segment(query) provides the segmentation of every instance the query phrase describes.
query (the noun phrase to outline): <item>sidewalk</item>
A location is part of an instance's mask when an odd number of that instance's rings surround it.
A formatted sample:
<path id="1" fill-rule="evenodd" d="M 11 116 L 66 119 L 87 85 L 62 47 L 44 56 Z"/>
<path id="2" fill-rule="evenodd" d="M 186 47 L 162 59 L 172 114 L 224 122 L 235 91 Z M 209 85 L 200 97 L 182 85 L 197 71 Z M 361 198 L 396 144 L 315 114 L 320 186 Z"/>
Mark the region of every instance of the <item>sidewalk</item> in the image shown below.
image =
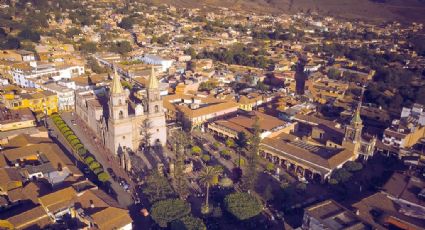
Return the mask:
<path id="1" fill-rule="evenodd" d="M 74 132 L 81 142 L 89 152 L 95 156 L 96 160 L 104 166 L 104 169 L 111 168 L 117 176 L 125 179 L 130 186 L 130 190 L 131 192 L 135 189 L 135 185 L 124 170 L 120 167 L 118 158 L 110 154 L 100 143 L 96 142 L 96 138 L 89 128 L 81 121 L 75 116 L 73 116 L 69 113 L 64 113 L 60 115 L 62 118 Z M 112 187 L 117 194 L 117 199 L 119 203 L 125 207 L 130 206 L 133 202 L 131 193 L 126 192 L 118 183 L 111 178 L 110 181 Z M 75 120 L 76 125 L 72 124 L 71 120 Z"/>

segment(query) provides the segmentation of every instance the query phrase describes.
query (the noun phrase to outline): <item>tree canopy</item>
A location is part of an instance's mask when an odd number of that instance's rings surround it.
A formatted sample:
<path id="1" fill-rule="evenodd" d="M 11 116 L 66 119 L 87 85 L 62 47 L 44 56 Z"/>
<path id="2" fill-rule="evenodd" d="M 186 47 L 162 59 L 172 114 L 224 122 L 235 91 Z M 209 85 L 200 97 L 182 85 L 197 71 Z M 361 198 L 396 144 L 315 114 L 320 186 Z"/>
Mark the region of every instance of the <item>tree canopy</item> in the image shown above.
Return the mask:
<path id="1" fill-rule="evenodd" d="M 241 220 L 245 220 L 253 217 L 257 215 L 261 212 L 262 208 L 260 201 L 255 197 L 254 196 L 247 193 L 234 193 L 227 195 L 225 198 L 225 203 L 226 209 L 238 219 Z"/>
<path id="2" fill-rule="evenodd" d="M 174 196 L 174 192 L 172 189 L 170 184 L 166 178 L 158 173 L 157 171 L 154 171 L 153 174 L 148 176 L 146 180 L 146 185 L 142 190 L 143 192 L 147 197 L 151 203 L 160 200 L 166 199 Z"/>
<path id="3" fill-rule="evenodd" d="M 153 204 L 151 212 L 152 219 L 161 227 L 167 227 L 168 224 L 172 222 L 190 214 L 191 210 L 190 204 L 185 201 L 181 200 L 173 199 L 169 199 L 165 200 L 159 201 Z"/>
<path id="4" fill-rule="evenodd" d="M 172 222 L 170 228 L 171 226 L 171 230 L 205 230 L 207 229 L 202 219 L 198 218 L 195 217 L 191 215 L 188 215 L 178 220 Z"/>

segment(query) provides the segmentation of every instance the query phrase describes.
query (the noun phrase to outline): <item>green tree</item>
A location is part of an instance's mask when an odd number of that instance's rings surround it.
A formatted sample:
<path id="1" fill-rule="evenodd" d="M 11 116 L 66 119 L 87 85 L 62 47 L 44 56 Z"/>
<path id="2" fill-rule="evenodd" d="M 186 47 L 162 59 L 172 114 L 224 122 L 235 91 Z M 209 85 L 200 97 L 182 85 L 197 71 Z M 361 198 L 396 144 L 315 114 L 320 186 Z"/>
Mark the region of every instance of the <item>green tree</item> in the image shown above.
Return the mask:
<path id="1" fill-rule="evenodd" d="M 188 215 L 178 220 L 172 222 L 170 228 L 171 226 L 171 230 L 205 230 L 207 229 L 202 219 L 198 218 L 195 217 L 191 215 Z"/>
<path id="2" fill-rule="evenodd" d="M 226 146 L 230 148 L 234 147 L 235 143 L 233 139 L 229 138 L 226 140 Z"/>
<path id="3" fill-rule="evenodd" d="M 242 193 L 236 192 L 238 193 L 233 193 L 226 196 L 225 199 L 225 204 L 227 211 L 228 211 L 232 214 L 239 220 L 245 220 L 253 217 L 258 215 L 262 210 L 262 206 L 258 199 L 252 195 L 247 193 Z"/>
<path id="4" fill-rule="evenodd" d="M 134 23 L 134 19 L 131 17 L 124 17 L 118 25 L 120 25 L 118 26 L 124 29 L 132 29 Z"/>
<path id="5" fill-rule="evenodd" d="M 155 202 L 156 201 L 166 199 L 174 196 L 174 193 L 172 189 L 170 184 L 166 178 L 158 173 L 157 170 L 154 170 L 153 173 L 146 178 L 146 182 L 145 186 L 142 190 L 142 191 L 147 197 L 151 203 Z"/>
<path id="6" fill-rule="evenodd" d="M 332 173 L 331 178 L 331 180 L 334 180 L 330 183 L 344 183 L 350 180 L 350 179 L 352 175 L 348 170 L 344 168 L 339 168 L 341 169 L 337 169 Z"/>
<path id="7" fill-rule="evenodd" d="M 83 42 L 80 46 L 80 51 L 84 53 L 93 53 L 97 52 L 97 44 L 93 42 Z"/>
<path id="8" fill-rule="evenodd" d="M 237 136 L 236 143 L 237 144 L 240 149 L 241 147 L 241 149 L 246 147 L 247 143 L 248 139 L 247 141 L 246 133 L 244 132 L 238 132 Z"/>
<path id="9" fill-rule="evenodd" d="M 98 74 L 105 73 L 107 72 L 106 68 L 105 68 L 101 66 L 100 65 L 95 58 L 91 57 L 87 59 L 87 64 L 92 71 Z"/>
<path id="10" fill-rule="evenodd" d="M 97 175 L 99 181 L 104 182 L 108 181 L 110 177 L 108 176 L 110 175 L 105 172 L 102 172 Z"/>
<path id="11" fill-rule="evenodd" d="M 354 172 L 359 171 L 363 169 L 363 167 L 362 163 L 353 161 L 349 161 L 345 163 L 343 167 L 346 169 L 350 172 Z"/>
<path id="12" fill-rule="evenodd" d="M 89 156 L 84 159 L 85 164 L 89 165 L 90 164 L 94 161 L 94 158 L 91 156 Z"/>
<path id="13" fill-rule="evenodd" d="M 187 178 L 184 174 L 185 165 L 184 162 L 184 158 L 186 153 L 186 149 L 188 148 L 190 141 L 187 133 L 182 131 L 174 131 L 172 135 L 170 135 L 170 141 L 174 147 L 174 150 L 176 155 L 176 159 L 173 178 L 174 187 L 176 192 L 181 199 L 186 199 L 189 194 L 189 190 Z"/>
<path id="14" fill-rule="evenodd" d="M 211 160 L 211 156 L 208 154 L 202 154 L 201 159 L 206 163 L 210 161 Z"/>
<path id="15" fill-rule="evenodd" d="M 328 78 L 333 79 L 340 79 L 341 77 L 341 72 L 338 70 L 334 68 L 331 68 L 329 69 L 327 74 Z"/>
<path id="16" fill-rule="evenodd" d="M 218 177 L 221 172 L 216 168 L 211 166 L 207 166 L 203 168 L 199 176 L 199 179 L 200 183 L 206 187 L 206 199 L 205 204 L 203 208 L 203 212 L 205 213 L 209 213 L 210 212 L 209 205 L 209 191 L 210 187 L 215 185 L 218 183 L 214 183 L 217 181 L 213 181 Z"/>
<path id="17" fill-rule="evenodd" d="M 18 33 L 18 37 L 22 40 L 29 40 L 35 42 L 39 42 L 40 40 L 40 35 L 37 31 L 29 29 L 30 28 L 25 28 L 20 32 Z"/>
<path id="18" fill-rule="evenodd" d="M 186 55 L 190 55 L 192 58 L 196 58 L 196 54 L 197 56 L 195 49 L 191 47 L 189 47 L 189 48 L 184 51 L 184 52 Z"/>
<path id="19" fill-rule="evenodd" d="M 132 47 L 129 41 L 123 41 L 119 42 L 113 43 L 112 44 L 110 48 L 110 51 L 117 53 L 119 53 L 123 55 L 125 55 L 132 50 Z"/>
<path id="20" fill-rule="evenodd" d="M 202 149 L 198 146 L 193 146 L 191 150 L 192 152 L 192 154 L 197 155 L 199 156 L 202 152 Z"/>
<path id="21" fill-rule="evenodd" d="M 68 29 L 65 34 L 68 37 L 66 38 L 71 38 L 71 39 L 75 36 L 80 34 L 83 32 L 80 29 L 73 27 L 69 29 Z"/>
<path id="22" fill-rule="evenodd" d="M 89 164 L 89 168 L 93 171 L 96 169 L 101 167 L 101 164 L 99 162 L 95 161 L 94 161 Z"/>
<path id="23" fill-rule="evenodd" d="M 246 169 L 243 175 L 242 182 L 242 187 L 246 190 L 254 190 L 256 183 L 258 174 L 257 171 L 258 158 L 260 141 L 261 141 L 260 133 L 261 131 L 259 125 L 258 117 L 257 117 L 252 127 L 253 133 L 249 139 L 249 146 L 247 154 L 247 158 L 248 164 Z"/>
<path id="24" fill-rule="evenodd" d="M 188 215 L 191 211 L 190 204 L 185 201 L 181 200 L 173 199 L 168 199 L 166 200 L 159 201 L 155 203 L 154 203 L 151 210 L 151 214 L 152 218 L 160 227 L 165 228 L 170 223 L 183 217 Z"/>
<path id="25" fill-rule="evenodd" d="M 20 47 L 20 43 L 19 39 L 18 39 L 14 37 L 12 37 L 8 38 L 2 45 L 2 48 L 5 49 L 19 49 Z"/>

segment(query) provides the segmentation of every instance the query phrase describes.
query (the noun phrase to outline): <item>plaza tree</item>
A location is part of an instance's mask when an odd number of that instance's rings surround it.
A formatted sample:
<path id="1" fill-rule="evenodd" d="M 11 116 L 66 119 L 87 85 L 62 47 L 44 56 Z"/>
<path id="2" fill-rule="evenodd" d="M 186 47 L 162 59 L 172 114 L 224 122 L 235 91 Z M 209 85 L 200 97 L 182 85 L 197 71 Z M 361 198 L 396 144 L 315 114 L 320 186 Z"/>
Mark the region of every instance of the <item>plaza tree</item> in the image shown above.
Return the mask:
<path id="1" fill-rule="evenodd" d="M 202 152 L 202 149 L 198 146 L 193 146 L 191 150 L 192 150 L 192 154 L 199 156 Z"/>
<path id="2" fill-rule="evenodd" d="M 228 211 L 239 220 L 245 220 L 253 217 L 259 214 L 262 210 L 262 205 L 260 201 L 254 196 L 250 194 L 237 192 L 238 193 L 233 193 L 226 196 L 225 199 L 225 206 L 227 210 Z"/>
<path id="3" fill-rule="evenodd" d="M 216 185 L 218 182 L 218 177 L 221 172 L 218 168 L 210 166 L 207 166 L 202 169 L 199 179 L 200 183 L 206 187 L 206 199 L 205 204 L 202 208 L 202 212 L 204 213 L 208 213 L 210 212 L 209 203 L 209 191 L 210 187 Z"/>
<path id="4" fill-rule="evenodd" d="M 151 141 L 152 135 L 150 131 L 151 127 L 151 122 L 149 119 L 145 119 L 140 126 L 140 133 L 142 137 L 142 140 L 141 145 L 145 147 L 144 151 L 149 151 L 149 149 Z"/>
<path id="5" fill-rule="evenodd" d="M 189 190 L 187 178 L 184 174 L 184 167 L 185 169 L 184 160 L 185 154 L 188 147 L 190 143 L 187 133 L 182 131 L 174 131 L 172 135 L 170 135 L 170 141 L 173 145 L 176 156 L 174 171 L 172 175 L 174 188 L 177 193 L 181 199 L 186 199 L 189 194 Z"/>
<path id="6" fill-rule="evenodd" d="M 225 143 L 226 143 L 226 146 L 230 148 L 231 148 L 235 146 L 235 143 L 233 139 L 229 138 L 228 138 Z"/>
<path id="7" fill-rule="evenodd" d="M 253 132 L 249 139 L 249 144 L 247 154 L 247 166 L 245 170 L 244 171 L 242 178 L 242 188 L 247 191 L 252 190 L 254 190 L 256 183 L 258 175 L 257 170 L 258 159 L 260 140 L 261 142 L 260 134 L 260 130 L 258 118 L 256 118 L 255 123 L 254 123 L 252 128 Z"/>
<path id="8" fill-rule="evenodd" d="M 178 220 L 172 222 L 170 227 L 171 229 L 172 230 L 205 230 L 207 229 L 202 219 L 195 217 L 191 215 L 188 215 Z"/>
<path id="9" fill-rule="evenodd" d="M 153 204 L 151 211 L 151 215 L 153 220 L 161 227 L 163 228 L 167 227 L 170 223 L 177 220 L 190 214 L 191 210 L 190 204 L 185 201 L 181 200 L 173 199 L 169 199 L 165 200 L 162 200 L 157 202 Z"/>
<path id="10" fill-rule="evenodd" d="M 157 170 L 154 170 L 153 173 L 146 178 L 146 182 L 145 186 L 142 190 L 142 192 L 146 195 L 148 199 L 151 203 L 159 200 L 163 200 L 174 196 L 174 192 L 170 184 L 166 178 L 158 173 Z"/>

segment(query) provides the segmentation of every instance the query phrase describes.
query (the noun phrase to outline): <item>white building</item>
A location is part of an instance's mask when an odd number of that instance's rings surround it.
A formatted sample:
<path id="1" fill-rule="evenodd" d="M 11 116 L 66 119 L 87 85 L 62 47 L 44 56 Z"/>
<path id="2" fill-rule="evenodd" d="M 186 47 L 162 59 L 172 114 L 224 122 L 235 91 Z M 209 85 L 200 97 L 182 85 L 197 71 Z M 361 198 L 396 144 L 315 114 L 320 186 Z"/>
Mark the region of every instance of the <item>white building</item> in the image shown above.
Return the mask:
<path id="1" fill-rule="evenodd" d="M 58 107 L 60 111 L 66 111 L 74 109 L 75 101 L 74 90 L 58 84 L 56 83 L 51 83 L 42 85 L 41 86 L 42 89 L 50 91 L 58 95 Z"/>
<path id="2" fill-rule="evenodd" d="M 69 79 L 75 76 L 83 75 L 84 71 L 84 66 L 76 65 L 67 65 L 57 66 L 53 63 L 42 63 L 33 61 L 28 63 L 20 63 L 13 66 L 11 72 L 14 82 L 18 85 L 25 88 L 40 88 L 40 85 L 50 80 L 57 81 L 64 79 Z"/>
<path id="3" fill-rule="evenodd" d="M 139 60 L 145 63 L 153 65 L 160 65 L 163 72 L 167 71 L 172 65 L 174 61 L 175 60 L 169 59 L 165 59 L 155 55 L 147 54 L 141 57 L 136 57 L 133 59 L 138 60 Z"/>

